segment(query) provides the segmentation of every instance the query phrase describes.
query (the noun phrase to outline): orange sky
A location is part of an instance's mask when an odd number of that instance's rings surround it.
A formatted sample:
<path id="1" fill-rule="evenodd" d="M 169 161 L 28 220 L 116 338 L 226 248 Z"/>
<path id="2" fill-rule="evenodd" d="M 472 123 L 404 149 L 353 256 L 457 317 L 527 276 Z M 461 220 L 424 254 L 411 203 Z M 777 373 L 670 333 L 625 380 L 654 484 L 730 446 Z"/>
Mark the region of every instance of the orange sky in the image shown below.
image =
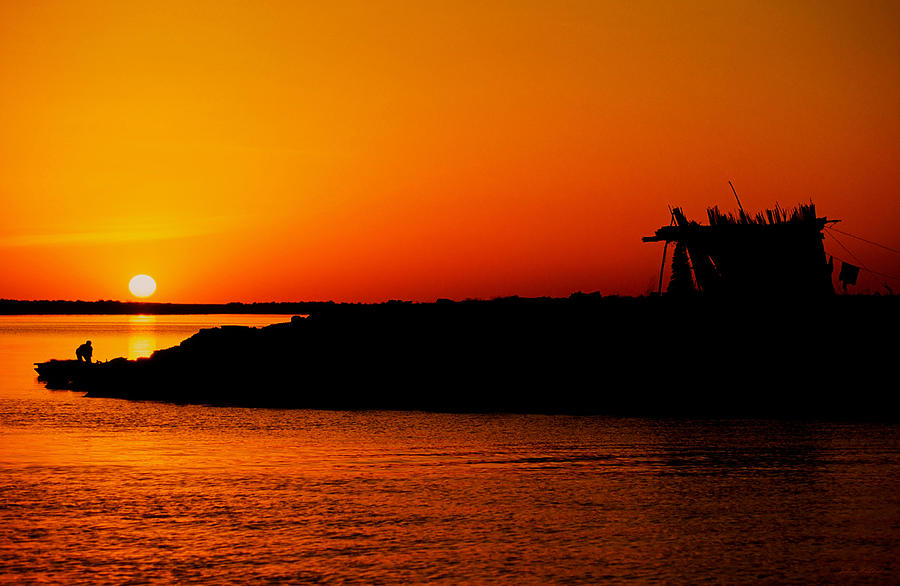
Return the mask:
<path id="1" fill-rule="evenodd" d="M 900 250 L 900 4 L 894 2 L 499 2 L 227 2 L 105 2 L 0 1 L 0 298 L 130 299 L 127 283 L 135 273 L 151 274 L 159 283 L 155 301 L 203 302 L 336 299 L 346 301 L 560 295 L 579 290 L 638 295 L 655 288 L 662 246 L 642 244 L 639 238 L 668 223 L 668 203 L 701 220 L 707 205 L 735 207 L 727 181 L 734 180 L 746 209 L 814 201 L 822 214 L 845 220 L 838 227 Z M 871 268 L 900 276 L 900 257 L 844 237 L 843 241 Z M 885 281 L 863 274 L 860 285 L 875 290 Z M 849 257 L 832 243 L 828 251 Z"/>

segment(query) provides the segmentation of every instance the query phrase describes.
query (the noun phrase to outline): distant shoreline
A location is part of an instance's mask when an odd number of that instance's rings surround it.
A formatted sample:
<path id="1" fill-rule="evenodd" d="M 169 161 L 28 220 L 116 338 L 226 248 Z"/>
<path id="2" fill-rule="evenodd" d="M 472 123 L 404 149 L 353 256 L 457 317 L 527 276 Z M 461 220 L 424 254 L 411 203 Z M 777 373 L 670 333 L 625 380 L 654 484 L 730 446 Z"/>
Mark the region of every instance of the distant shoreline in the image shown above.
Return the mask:
<path id="1" fill-rule="evenodd" d="M 519 303 L 544 305 L 581 299 L 597 300 L 618 298 L 618 296 L 603 296 L 598 293 L 585 294 L 579 292 L 563 298 L 540 297 L 536 298 L 507 297 L 488 300 L 473 300 L 455 301 L 440 299 L 434 302 L 418 302 L 394 300 L 372 303 L 360 303 L 325 301 L 309 302 L 261 302 L 247 303 L 235 302 L 220 304 L 194 304 L 116 301 L 109 300 L 89 301 L 43 300 L 20 300 L 0 299 L 0 315 L 180 315 L 193 314 L 197 315 L 228 314 L 278 314 L 289 315 L 308 314 L 323 311 L 378 306 L 393 307 L 401 305 L 472 304 L 498 304 Z M 643 298 L 626 298 L 639 300 Z"/>
<path id="2" fill-rule="evenodd" d="M 585 306 L 640 305 L 659 303 L 678 306 L 689 305 L 729 305 L 736 307 L 761 303 L 768 305 L 785 303 L 794 304 L 800 301 L 796 298 L 730 299 L 721 299 L 699 296 L 687 298 L 654 295 L 637 297 L 576 292 L 566 297 L 524 297 L 514 296 L 489 299 L 468 299 L 459 301 L 440 299 L 433 302 L 419 302 L 396 300 L 369 303 L 332 301 L 228 303 L 193 304 L 119 301 L 106 300 L 90 301 L 0 299 L 0 315 L 169 315 L 258 314 L 302 315 L 347 310 L 352 311 L 364 308 L 395 308 L 403 306 L 466 306 L 497 307 L 524 306 L 539 307 L 575 305 Z M 834 303 L 854 305 L 877 301 L 881 304 L 893 304 L 897 296 L 888 296 L 855 294 L 802 300 L 805 304 L 818 305 Z"/>
<path id="3" fill-rule="evenodd" d="M 38 373 L 50 388 L 88 391 L 88 396 L 193 404 L 275 408 L 348 409 L 389 409 L 465 412 L 508 412 L 672 416 L 895 418 L 890 382 L 896 349 L 890 336 L 900 328 L 900 297 L 836 296 L 818 300 L 747 298 L 608 297 L 582 294 L 563 298 L 507 298 L 484 301 L 359 304 L 254 304 L 249 307 L 224 306 L 277 312 L 292 308 L 302 315 L 263 327 L 227 326 L 203 329 L 178 345 L 137 360 L 115 359 L 93 366 L 71 360 L 38 363 Z"/>
<path id="4" fill-rule="evenodd" d="M 330 305 L 326 303 L 261 303 L 193 304 L 99 301 L 43 301 L 0 300 L 0 315 L 177 315 L 250 314 L 288 314 L 309 313 L 304 308 L 319 308 Z"/>
<path id="5" fill-rule="evenodd" d="M 50 300 L 28 301 L 2 299 L 0 303 L 0 315 L 183 315 L 244 314 L 281 314 L 288 315 L 307 314 L 311 311 L 344 306 L 361 305 L 330 302 L 274 302 L 252 303 L 195 304 L 109 301 L 72 301 Z"/>

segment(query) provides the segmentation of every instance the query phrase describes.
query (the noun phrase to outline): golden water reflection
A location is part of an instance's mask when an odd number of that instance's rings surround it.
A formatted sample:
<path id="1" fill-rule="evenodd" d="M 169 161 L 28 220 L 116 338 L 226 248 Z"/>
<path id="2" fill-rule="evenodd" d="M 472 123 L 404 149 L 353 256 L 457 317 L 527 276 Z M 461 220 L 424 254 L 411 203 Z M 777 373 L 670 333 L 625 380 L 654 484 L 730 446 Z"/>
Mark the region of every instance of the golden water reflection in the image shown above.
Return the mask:
<path id="1" fill-rule="evenodd" d="M 157 321 L 157 316 L 151 315 L 133 315 L 128 317 L 128 342 L 127 359 L 133 359 L 144 357 L 149 357 L 157 347 L 156 329 Z"/>

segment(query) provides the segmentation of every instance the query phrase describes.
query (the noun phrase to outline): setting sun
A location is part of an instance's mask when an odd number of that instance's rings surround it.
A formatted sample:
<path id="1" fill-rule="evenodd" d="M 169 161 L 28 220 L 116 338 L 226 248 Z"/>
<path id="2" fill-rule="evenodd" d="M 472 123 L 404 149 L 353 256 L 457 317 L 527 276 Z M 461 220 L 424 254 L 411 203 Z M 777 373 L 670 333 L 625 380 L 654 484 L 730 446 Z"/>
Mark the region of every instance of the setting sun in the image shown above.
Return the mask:
<path id="1" fill-rule="evenodd" d="M 156 283 L 153 278 L 147 275 L 141 274 L 133 277 L 129 283 L 129 288 L 132 294 L 137 297 L 148 297 L 154 293 L 156 289 Z"/>

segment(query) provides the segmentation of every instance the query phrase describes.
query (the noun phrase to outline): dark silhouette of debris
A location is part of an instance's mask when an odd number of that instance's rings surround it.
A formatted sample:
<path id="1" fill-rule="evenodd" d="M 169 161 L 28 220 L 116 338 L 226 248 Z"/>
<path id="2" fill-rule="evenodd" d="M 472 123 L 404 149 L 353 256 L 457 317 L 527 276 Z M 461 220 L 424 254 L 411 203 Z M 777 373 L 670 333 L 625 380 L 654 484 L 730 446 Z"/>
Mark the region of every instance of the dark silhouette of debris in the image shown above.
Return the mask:
<path id="1" fill-rule="evenodd" d="M 684 242 L 678 241 L 673 254 L 671 279 L 667 289 L 667 294 L 682 296 L 695 294 L 697 290 L 694 284 L 686 246 Z"/>
<path id="2" fill-rule="evenodd" d="M 721 213 L 716 206 L 707 211 L 709 226 L 703 226 L 686 218 L 680 208 L 672 208 L 674 224 L 658 229 L 654 235 L 642 239 L 646 242 L 675 242 L 687 250 L 694 278 L 700 291 L 706 296 L 723 296 L 820 297 L 834 294 L 830 267 L 825 257 L 823 229 L 830 221 L 824 217 L 817 217 L 814 204 L 798 206 L 789 212 L 779 207 L 751 216 L 741 209 L 738 216 Z M 672 279 L 686 282 L 684 275 L 673 265 Z M 683 285 L 676 285 L 673 292 L 683 293 Z"/>
<path id="3" fill-rule="evenodd" d="M 846 290 L 847 285 L 856 285 L 859 273 L 859 267 L 846 262 L 842 262 L 841 269 L 838 277 L 844 290 Z"/>

